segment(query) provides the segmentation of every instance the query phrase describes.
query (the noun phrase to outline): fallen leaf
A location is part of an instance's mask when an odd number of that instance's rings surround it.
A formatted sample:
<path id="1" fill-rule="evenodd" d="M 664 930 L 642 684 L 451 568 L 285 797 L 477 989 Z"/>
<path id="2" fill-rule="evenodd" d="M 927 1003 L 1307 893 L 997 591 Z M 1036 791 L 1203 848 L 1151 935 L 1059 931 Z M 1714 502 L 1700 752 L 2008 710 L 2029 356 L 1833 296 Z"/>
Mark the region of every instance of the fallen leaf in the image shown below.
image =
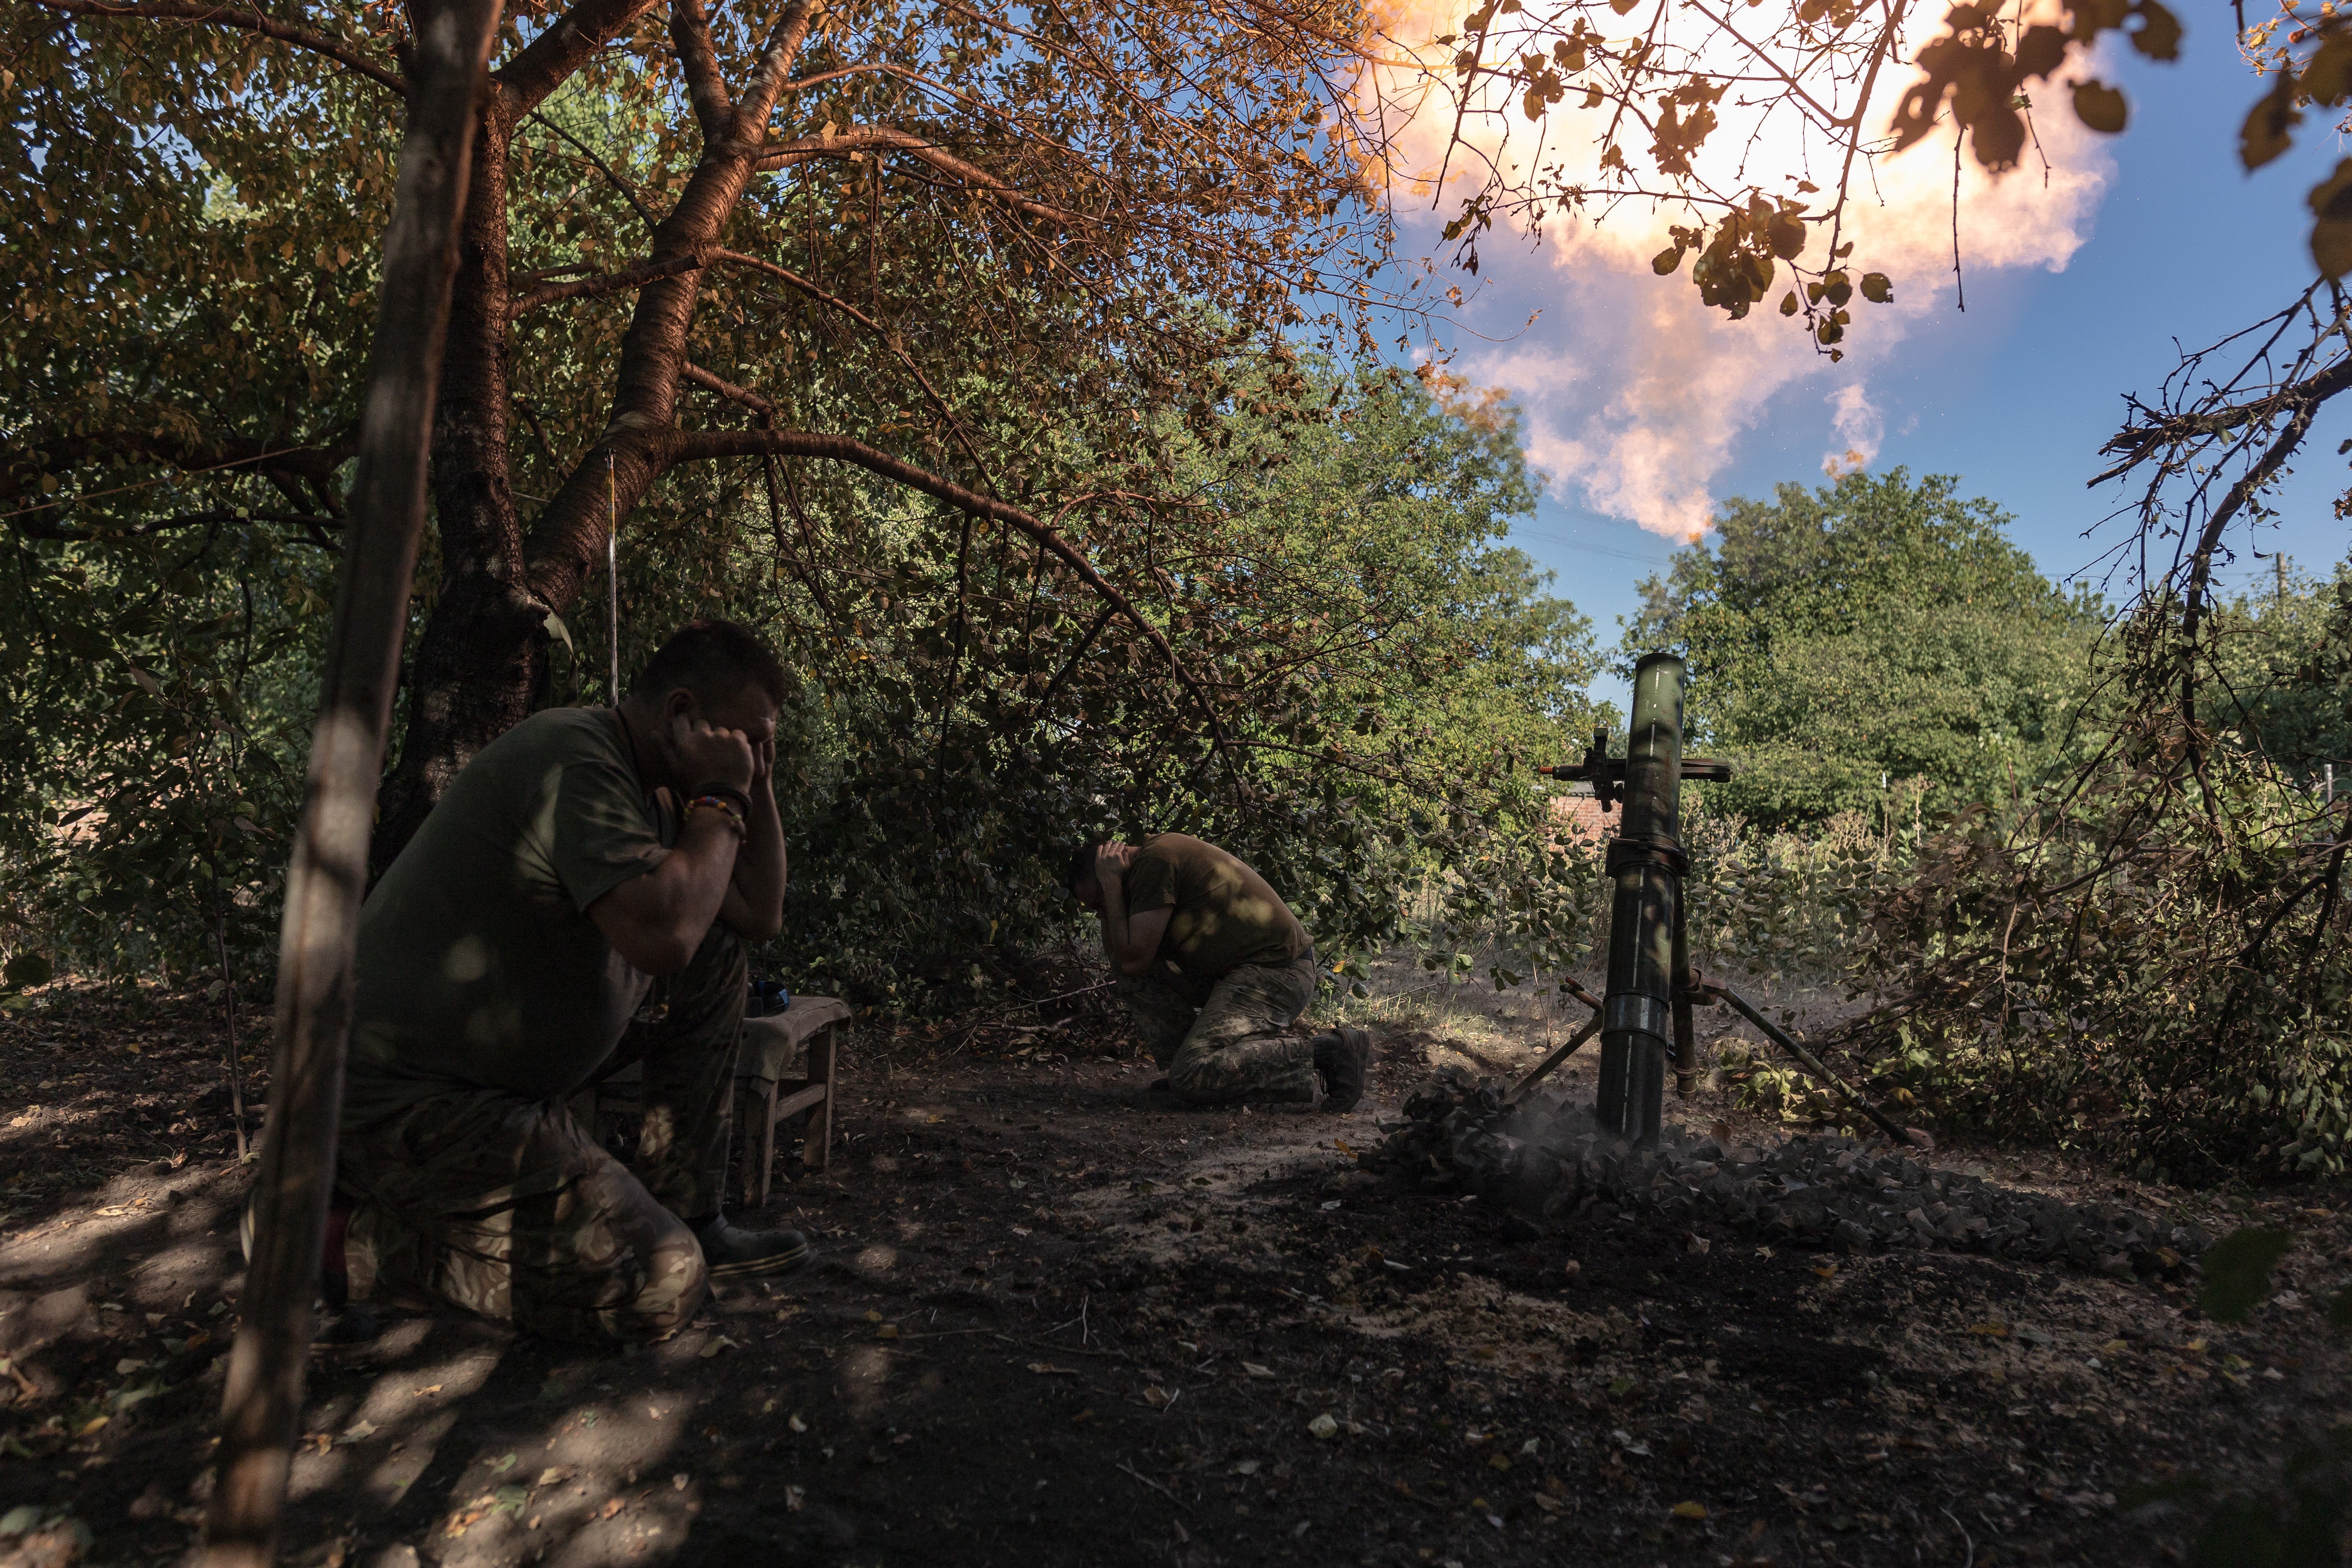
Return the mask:
<path id="1" fill-rule="evenodd" d="M 1825 1280 L 1834 1278 L 1837 1272 L 1836 1264 L 1830 1262 L 1824 1262 L 1815 1266 L 1812 1271 L 1820 1278 Z"/>
<path id="2" fill-rule="evenodd" d="M 788 1418 L 787 1426 L 794 1434 L 805 1434 L 810 1428 L 799 1413 L 794 1411 Z"/>
<path id="3" fill-rule="evenodd" d="M 421 1387 L 413 1391 L 414 1396 L 422 1397 L 436 1394 L 442 1391 L 444 1384 L 439 1384 Z"/>
<path id="4" fill-rule="evenodd" d="M 1244 1362 L 1240 1364 L 1245 1375 L 1254 1378 L 1271 1378 L 1276 1375 L 1272 1369 L 1258 1363 Z"/>
<path id="5" fill-rule="evenodd" d="M 1311 1435 L 1318 1439 L 1328 1439 L 1336 1436 L 1339 1430 L 1339 1425 L 1335 1417 L 1328 1413 L 1318 1415 L 1308 1423 L 1307 1429 Z"/>
<path id="6" fill-rule="evenodd" d="M 894 1340 L 899 1337 L 899 1329 L 896 1323 L 887 1322 L 880 1325 L 876 1331 L 876 1338 L 882 1340 Z"/>
<path id="7" fill-rule="evenodd" d="M 1674 1517 L 1686 1521 L 1704 1521 L 1708 1516 L 1706 1509 L 1700 1503 L 1695 1500 L 1685 1500 L 1675 1505 L 1671 1511 Z"/>
<path id="8" fill-rule="evenodd" d="M 1235 1463 L 1233 1468 L 1234 1473 L 1246 1477 L 1255 1475 L 1261 1467 L 1261 1461 L 1255 1458 L 1244 1458 Z"/>
<path id="9" fill-rule="evenodd" d="M 702 1359 L 711 1359 L 728 1349 L 741 1348 L 731 1338 L 722 1334 L 706 1343 L 698 1354 Z"/>
<path id="10" fill-rule="evenodd" d="M 1970 1334 L 1991 1338 L 2009 1338 L 2011 1332 L 2008 1323 L 1999 1321 L 1986 1321 L 1971 1325 L 1967 1331 Z"/>
<path id="11" fill-rule="evenodd" d="M 1533 1495 L 1533 1500 L 1538 1508 L 1549 1514 L 1558 1515 L 1566 1512 L 1565 1505 L 1559 1500 L 1539 1491 Z"/>
<path id="12" fill-rule="evenodd" d="M 1146 1403 L 1155 1408 L 1164 1409 L 1174 1402 L 1175 1395 L 1164 1387 L 1154 1384 L 1147 1387 L 1143 1392 L 1142 1397 Z"/>
<path id="13" fill-rule="evenodd" d="M 363 1441 L 376 1433 L 379 1429 L 373 1422 L 363 1419 L 352 1425 L 333 1440 L 337 1443 L 346 1445 Z M 506 1458 L 505 1465 L 493 1466 L 493 1474 L 512 1464 L 515 1456 L 509 1454 Z"/>
<path id="14" fill-rule="evenodd" d="M 558 1485 L 572 1478 L 576 1471 L 572 1466 L 554 1466 L 544 1468 L 539 1476 L 535 1484 L 540 1487 Z"/>
<path id="15" fill-rule="evenodd" d="M 802 1510 L 805 1504 L 805 1489 L 802 1486 L 787 1484 L 783 1489 L 785 1506 L 788 1512 L 797 1512 Z"/>
<path id="16" fill-rule="evenodd" d="M 595 1517 L 609 1519 L 616 1515 L 625 1507 L 625 1500 L 618 1496 L 614 1496 L 606 1502 Z"/>

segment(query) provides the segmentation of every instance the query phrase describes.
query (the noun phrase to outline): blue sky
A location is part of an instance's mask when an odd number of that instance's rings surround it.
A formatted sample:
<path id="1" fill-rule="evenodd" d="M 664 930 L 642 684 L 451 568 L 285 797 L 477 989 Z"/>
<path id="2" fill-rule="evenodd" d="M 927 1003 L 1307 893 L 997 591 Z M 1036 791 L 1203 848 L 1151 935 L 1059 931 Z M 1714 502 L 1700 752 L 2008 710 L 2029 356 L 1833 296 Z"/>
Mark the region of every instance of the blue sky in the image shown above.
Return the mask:
<path id="1" fill-rule="evenodd" d="M 2238 125 L 2258 91 L 2224 25 L 2194 26 L 2178 65 L 2103 60 L 2104 73 L 2126 86 L 2134 111 L 2126 134 L 2092 144 L 2088 160 L 2113 163 L 2105 191 L 2079 225 L 2089 236 L 2059 269 L 1970 268 L 1965 314 L 1954 310 L 1950 273 L 1897 279 L 1897 289 L 1933 290 L 1933 308 L 1914 317 L 1867 368 L 1867 392 L 1885 430 L 1872 468 L 1961 475 L 1963 493 L 1987 496 L 2015 515 L 2011 536 L 2055 579 L 2082 574 L 2116 531 L 2084 536 L 2126 499 L 2113 485 L 2087 491 L 2102 441 L 2118 426 L 2126 391 L 2153 393 L 2182 345 L 2198 347 L 2288 301 L 2310 277 L 2304 194 L 2345 153 L 2327 125 L 2307 123 L 2296 151 L 2250 177 L 2236 160 Z M 1605 345 L 1626 330 L 1617 296 L 1569 281 L 1550 255 L 1489 247 L 1484 293 L 1463 319 L 1465 327 L 1509 337 L 1531 309 L 1544 312 L 1512 352 L 1574 364 L 1587 344 L 1597 353 L 1577 407 L 1548 410 L 1546 391 L 1519 389 L 1530 416 L 1573 420 L 1609 387 Z M 1596 508 L 1574 484 L 1560 484 L 1514 541 L 1559 575 L 1556 589 L 1592 617 L 1604 644 L 1638 601 L 1637 582 L 1668 557 L 1675 542 Z M 1839 448 L 1828 397 L 1855 368 L 1806 372 L 1733 440 L 1706 485 L 1712 498 L 1766 494 L 1780 480 L 1821 483 L 1823 452 Z M 2273 539 L 2301 568 L 2322 573 L 2346 554 L 2347 531 L 2329 506 L 2351 475 L 2334 449 L 2352 427 L 2350 409 L 2314 431 Z M 2224 575 L 2233 587 L 2272 570 L 2246 552 L 2242 532 L 2238 560 Z M 1761 311 L 1723 333 L 1781 332 L 1784 324 Z M 1479 345 L 1468 344 L 1462 363 L 1475 374 Z M 1682 278 L 1638 286 L 1687 290 Z"/>

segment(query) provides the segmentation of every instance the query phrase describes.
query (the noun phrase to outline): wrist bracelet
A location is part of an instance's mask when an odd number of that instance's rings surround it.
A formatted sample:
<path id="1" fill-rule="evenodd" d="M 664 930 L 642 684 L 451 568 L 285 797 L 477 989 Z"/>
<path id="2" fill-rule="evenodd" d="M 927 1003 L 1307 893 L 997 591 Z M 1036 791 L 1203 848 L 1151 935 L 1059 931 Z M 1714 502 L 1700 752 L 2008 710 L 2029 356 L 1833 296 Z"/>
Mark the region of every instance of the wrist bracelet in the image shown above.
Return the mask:
<path id="1" fill-rule="evenodd" d="M 706 808 L 718 811 L 726 820 L 739 837 L 748 837 L 748 829 L 745 815 L 732 802 L 713 795 L 699 795 L 687 804 L 687 814 L 689 818 L 696 808 Z"/>
<path id="2" fill-rule="evenodd" d="M 694 797 L 713 797 L 731 804 L 739 814 L 748 814 L 751 805 L 751 798 L 748 792 L 723 783 L 710 782 L 698 784 L 693 792 Z"/>

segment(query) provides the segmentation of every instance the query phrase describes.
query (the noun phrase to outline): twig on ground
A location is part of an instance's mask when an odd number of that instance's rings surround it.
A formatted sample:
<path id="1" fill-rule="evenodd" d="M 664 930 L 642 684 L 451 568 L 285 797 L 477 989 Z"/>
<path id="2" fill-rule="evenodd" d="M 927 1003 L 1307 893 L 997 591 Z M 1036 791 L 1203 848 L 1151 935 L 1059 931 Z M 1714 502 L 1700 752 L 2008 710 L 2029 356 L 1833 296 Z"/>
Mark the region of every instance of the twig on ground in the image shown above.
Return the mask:
<path id="1" fill-rule="evenodd" d="M 1962 1533 L 1967 1551 L 1967 1559 L 1962 1568 L 1972 1568 L 1973 1561 L 1973 1542 L 1972 1538 L 1965 1527 L 1948 1509 L 1939 1508 Z"/>
<path id="2" fill-rule="evenodd" d="M 1158 1492 L 1180 1508 L 1189 1511 L 1192 1511 L 1190 1506 L 1163 1485 L 1141 1474 L 1123 1460 L 1116 1463 L 1115 1468 L 1123 1471 L 1144 1485 Z"/>

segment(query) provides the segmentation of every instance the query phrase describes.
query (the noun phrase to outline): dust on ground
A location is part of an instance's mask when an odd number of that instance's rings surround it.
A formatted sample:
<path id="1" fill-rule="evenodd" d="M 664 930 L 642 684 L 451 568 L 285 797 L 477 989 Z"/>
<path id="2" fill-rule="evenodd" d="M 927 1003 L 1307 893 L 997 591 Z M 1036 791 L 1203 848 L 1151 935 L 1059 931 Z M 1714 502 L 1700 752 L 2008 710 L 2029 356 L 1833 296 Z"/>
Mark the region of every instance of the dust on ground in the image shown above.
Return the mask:
<path id="1" fill-rule="evenodd" d="M 819 1258 L 800 1275 L 722 1289 L 689 1331 L 630 1354 L 521 1339 L 458 1315 L 398 1319 L 371 1345 L 316 1352 L 283 1556 L 300 1564 L 910 1563 L 1356 1563 L 1972 1564 L 2176 1559 L 2216 1498 L 2273 1485 L 2290 1449 L 2330 1426 L 2345 1405 L 2345 1356 L 2323 1316 L 2350 1239 L 2333 1194 L 2192 1195 L 1948 1138 L 1937 1162 L 2076 1199 L 2113 1195 L 2224 1232 L 2253 1212 L 2298 1233 L 2273 1300 L 2235 1329 L 2200 1321 L 2188 1290 L 1935 1252 L 1853 1258 L 1623 1219 L 1549 1234 L 1479 1205 L 1372 1178 L 1352 1160 L 1435 1064 L 1516 1075 L 1576 1022 L 1470 985 L 1419 995 L 1395 984 L 1352 1010 L 1381 1033 L 1372 1094 L 1354 1114 L 1174 1110 L 1137 1103 L 1154 1071 L 1112 1022 L 1011 1012 L 976 1030 L 863 1025 L 846 1047 L 834 1168 L 779 1184 L 769 1218 L 808 1230 Z M 242 1280 L 232 1225 L 244 1178 L 229 1147 L 218 1006 L 202 997 L 57 984 L 0 1029 L 0 1513 L 24 1504 L 94 1563 L 179 1563 L 195 1542 L 226 1347 Z M 1707 1093 L 1672 1112 L 1766 1136 Z M 1591 1048 L 1565 1069 L 1589 1087 Z"/>

